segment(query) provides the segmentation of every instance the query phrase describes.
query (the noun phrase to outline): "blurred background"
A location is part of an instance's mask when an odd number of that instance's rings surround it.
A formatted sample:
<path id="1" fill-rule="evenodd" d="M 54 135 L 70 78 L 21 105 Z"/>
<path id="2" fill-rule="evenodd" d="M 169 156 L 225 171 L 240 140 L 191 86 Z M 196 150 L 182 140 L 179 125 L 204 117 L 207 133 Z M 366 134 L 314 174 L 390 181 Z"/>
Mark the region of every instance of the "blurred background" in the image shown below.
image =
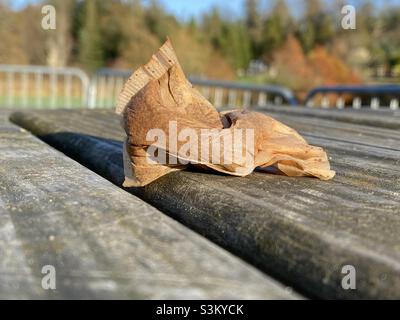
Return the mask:
<path id="1" fill-rule="evenodd" d="M 116 70 L 131 70 L 146 62 L 152 54 L 168 36 L 173 43 L 186 73 L 200 79 L 213 79 L 234 81 L 251 84 L 284 86 L 293 91 L 296 98 L 301 101 L 312 88 L 323 85 L 362 85 L 400 82 L 400 1 L 288 0 L 232 0 L 228 1 L 208 0 L 197 1 L 173 0 L 88 0 L 14 1 L 0 0 L 0 65 L 37 65 L 53 67 L 78 67 L 90 76 L 105 68 Z M 43 17 L 41 10 L 44 4 L 51 4 L 57 9 L 57 30 L 44 30 L 41 25 Z M 346 3 L 356 7 L 356 30 L 344 30 L 341 26 L 341 9 Z M 5 93 L 10 87 L 10 81 L 4 73 L 0 77 Z M 13 90 L 18 91 L 19 86 L 30 87 L 30 80 L 26 84 L 13 78 Z M 73 100 L 77 89 L 72 82 L 69 89 Z M 45 78 L 41 86 L 51 85 Z M 30 103 L 28 95 L 26 103 Z"/>

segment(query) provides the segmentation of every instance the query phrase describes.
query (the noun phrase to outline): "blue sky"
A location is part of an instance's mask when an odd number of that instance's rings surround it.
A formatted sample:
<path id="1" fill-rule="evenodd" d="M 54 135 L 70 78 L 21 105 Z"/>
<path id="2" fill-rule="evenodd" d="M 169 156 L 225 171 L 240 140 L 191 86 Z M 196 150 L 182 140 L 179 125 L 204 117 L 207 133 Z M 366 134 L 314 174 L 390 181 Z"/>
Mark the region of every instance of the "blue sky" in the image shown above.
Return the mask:
<path id="1" fill-rule="evenodd" d="M 244 0 L 172 0 L 160 0 L 170 12 L 181 18 L 187 19 L 192 16 L 198 16 L 216 6 L 222 9 L 222 11 L 227 15 L 240 15 L 243 10 L 243 6 Z M 303 5 L 303 1 L 299 0 L 286 0 L 286 2 L 294 14 L 301 13 Z M 373 0 L 372 3 L 380 9 L 386 5 L 400 5 L 400 0 Z M 276 1 L 270 0 L 259 0 L 263 5 L 263 10 L 268 10 L 268 4 L 271 5 Z M 366 1 L 364 0 L 348 0 L 344 3 L 358 6 Z M 325 0 L 325 3 L 333 5 L 332 0 Z"/>
<path id="2" fill-rule="evenodd" d="M 223 13 L 228 16 L 239 16 L 243 10 L 243 4 L 244 0 L 159 0 L 164 5 L 167 10 L 182 19 L 187 20 L 191 17 L 198 17 L 212 8 L 216 6 L 222 9 Z M 286 0 L 288 4 L 292 9 L 295 14 L 301 12 L 302 4 L 302 0 Z M 377 0 L 372 1 L 377 7 L 382 8 L 385 4 L 390 5 L 400 5 L 400 0 Z M 29 3 L 39 2 L 39 0 L 11 0 L 10 2 L 14 8 L 20 8 Z M 366 0 L 348 0 L 344 2 L 357 6 L 361 4 Z M 273 3 L 273 0 L 260 0 L 264 5 L 264 10 L 267 10 L 268 3 Z M 332 1 L 325 0 L 328 5 Z"/>

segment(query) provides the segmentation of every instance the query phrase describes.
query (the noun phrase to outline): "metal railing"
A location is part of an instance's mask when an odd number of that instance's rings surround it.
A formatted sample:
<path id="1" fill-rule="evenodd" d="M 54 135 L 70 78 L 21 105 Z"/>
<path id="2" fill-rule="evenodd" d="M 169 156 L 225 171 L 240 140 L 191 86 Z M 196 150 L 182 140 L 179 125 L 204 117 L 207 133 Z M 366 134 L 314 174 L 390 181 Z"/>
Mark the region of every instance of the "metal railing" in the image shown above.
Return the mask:
<path id="1" fill-rule="evenodd" d="M 49 108 L 66 107 L 113 108 L 125 81 L 130 76 L 131 71 L 125 70 L 101 69 L 90 79 L 86 73 L 76 68 L 55 68 L 40 66 L 0 65 L 0 106 L 13 107 L 26 107 Z M 210 80 L 193 77 L 188 77 L 192 84 L 212 103 L 218 108 L 261 107 L 268 105 L 294 105 L 298 104 L 292 91 L 284 87 L 272 85 L 252 85 L 233 82 Z M 395 110 L 399 109 L 400 93 L 400 85 L 383 85 L 379 86 L 338 86 L 318 87 L 310 91 L 305 101 L 306 105 L 310 107 L 316 106 L 324 108 L 334 107 L 339 108 L 350 106 L 356 109 L 367 107 L 374 109 L 385 107 Z"/>
<path id="2" fill-rule="evenodd" d="M 208 80 L 190 77 L 189 79 L 195 87 L 199 88 L 205 98 L 209 99 L 217 108 L 226 107 L 231 108 L 239 106 L 246 108 L 251 106 L 262 107 L 269 104 L 276 105 L 280 105 L 284 104 L 293 106 L 298 104 L 292 91 L 284 87 L 272 85 L 256 85 L 212 80 Z"/>
<path id="3" fill-rule="evenodd" d="M 47 107 L 52 108 L 61 107 L 88 106 L 88 95 L 90 82 L 89 78 L 82 70 L 75 68 L 54 68 L 42 66 L 34 66 L 0 65 L 0 105 L 8 107 L 33 107 L 42 108 Z"/>
<path id="4" fill-rule="evenodd" d="M 341 109 L 347 107 L 351 107 L 355 109 L 368 108 L 374 109 L 385 108 L 390 108 L 391 110 L 395 110 L 399 109 L 400 93 L 400 85 L 378 85 L 376 86 L 335 86 L 317 87 L 310 91 L 305 100 L 305 105 L 309 107 L 319 106 L 325 108 L 335 107 Z"/>
<path id="5" fill-rule="evenodd" d="M 0 106 L 13 107 L 30 107 L 45 108 L 68 107 L 111 108 L 115 106 L 117 97 L 121 90 L 125 81 L 130 75 L 132 71 L 124 70 L 101 69 L 90 79 L 82 70 L 75 68 L 54 68 L 42 66 L 12 65 L 0 65 Z M 218 108 L 228 107 L 232 108 L 237 107 L 264 106 L 268 104 L 278 105 L 283 104 L 293 105 L 297 104 L 294 94 L 288 89 L 278 86 L 269 85 L 265 86 L 244 84 L 232 82 L 208 80 L 197 78 L 190 78 L 191 83 L 200 90 L 204 96 L 208 99 Z"/>
<path id="6" fill-rule="evenodd" d="M 128 78 L 132 72 L 125 70 L 101 69 L 93 76 L 89 90 L 88 101 L 90 108 L 100 107 L 98 108 L 110 108 L 115 107 L 117 98 L 122 89 L 124 83 Z"/>
<path id="7" fill-rule="evenodd" d="M 297 105 L 297 102 L 292 91 L 283 87 L 271 85 L 252 85 L 233 82 L 209 80 L 193 77 L 189 77 L 190 82 L 202 93 L 204 97 L 214 104 L 216 108 L 221 108 L 225 107 L 229 108 L 240 107 L 244 108 L 252 106 L 265 106 L 268 104 L 279 105 L 283 104 L 290 105 Z M 96 74 L 92 81 L 93 85 L 89 100 L 89 106 L 111 107 L 115 105 L 115 100 L 122 87 L 125 80 L 131 75 L 132 71 L 124 70 L 100 69 Z"/>

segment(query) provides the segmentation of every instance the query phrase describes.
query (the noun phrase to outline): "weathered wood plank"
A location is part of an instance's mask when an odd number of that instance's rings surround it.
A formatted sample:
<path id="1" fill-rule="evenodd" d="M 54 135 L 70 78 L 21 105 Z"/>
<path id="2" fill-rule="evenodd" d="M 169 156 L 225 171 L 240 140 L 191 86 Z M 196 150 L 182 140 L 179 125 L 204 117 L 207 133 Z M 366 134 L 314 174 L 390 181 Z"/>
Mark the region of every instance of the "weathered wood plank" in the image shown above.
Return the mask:
<path id="1" fill-rule="evenodd" d="M 312 118 L 306 116 L 290 115 L 269 112 L 268 114 L 294 128 L 303 134 L 303 135 L 342 141 L 369 146 L 377 146 L 390 149 L 400 150 L 400 136 L 398 131 L 394 130 L 362 125 L 356 125 L 348 123 L 322 119 Z"/>
<path id="2" fill-rule="evenodd" d="M 20 299 L 44 298 L 57 299 L 115 298 L 152 299 L 226 299 L 288 299 L 298 297 L 283 286 L 219 247 L 178 223 L 136 197 L 126 192 L 47 145 L 24 130 L 8 122 L 0 116 L 0 298 L 5 299 L 15 298 Z M 57 289 L 48 291 L 41 288 L 42 268 L 45 264 L 56 267 Z"/>
<path id="3" fill-rule="evenodd" d="M 262 108 L 256 108 L 253 110 L 264 112 L 277 112 L 283 114 L 312 117 L 337 121 L 370 126 L 392 129 L 400 129 L 400 111 L 390 110 L 378 110 L 364 109 L 360 110 L 348 109 L 328 109 L 330 110 L 322 109 L 317 109 L 302 107 L 303 106 L 295 107 L 280 106 L 278 107 L 270 105 Z"/>
<path id="4" fill-rule="evenodd" d="M 324 298 L 400 298 L 400 188 L 399 151 L 380 147 L 325 138 L 309 137 L 309 142 L 326 147 L 338 174 L 333 181 L 325 182 L 308 178 L 292 178 L 262 173 L 255 173 L 248 177 L 240 178 L 200 172 L 177 172 L 164 177 L 144 188 L 130 190 L 175 218 L 246 259 L 266 271 L 313 295 Z M 46 114 L 45 118 L 39 114 L 15 114 L 13 120 L 39 135 L 46 141 L 117 184 L 121 184 L 123 177 L 120 140 L 123 134 L 118 124 L 118 118 L 104 111 L 88 113 L 62 111 Z M 353 265 L 357 271 L 357 290 L 345 291 L 341 286 L 341 267 L 348 264 Z"/>

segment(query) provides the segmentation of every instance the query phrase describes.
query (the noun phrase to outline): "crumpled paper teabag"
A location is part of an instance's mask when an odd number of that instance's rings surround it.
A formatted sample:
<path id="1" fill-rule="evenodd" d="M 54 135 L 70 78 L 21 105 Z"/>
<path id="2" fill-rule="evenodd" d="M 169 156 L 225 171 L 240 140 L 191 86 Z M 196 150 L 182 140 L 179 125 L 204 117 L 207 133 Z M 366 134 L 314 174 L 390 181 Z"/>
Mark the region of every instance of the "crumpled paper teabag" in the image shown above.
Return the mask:
<path id="1" fill-rule="evenodd" d="M 178 61 L 171 43 L 168 39 L 149 62 L 134 72 L 125 84 L 119 97 L 116 112 L 123 116 L 122 123 L 127 135 L 124 145 L 124 155 L 125 187 L 144 186 L 171 172 L 185 169 L 188 164 L 237 176 L 249 175 L 255 168 L 274 166 L 287 176 L 312 176 L 325 180 L 332 179 L 336 172 L 331 170 L 327 156 L 322 148 L 309 145 L 296 131 L 264 114 L 245 111 L 235 111 L 220 113 L 188 82 Z M 174 135 L 189 129 L 196 139 L 170 139 Z M 149 138 L 149 132 L 155 132 L 165 132 L 165 139 Z M 164 161 L 159 161 L 160 153 L 165 153 Z M 252 137 L 253 143 L 246 143 L 248 137 Z M 214 159 L 215 154 L 220 161 Z M 242 133 L 236 136 L 237 131 Z"/>

